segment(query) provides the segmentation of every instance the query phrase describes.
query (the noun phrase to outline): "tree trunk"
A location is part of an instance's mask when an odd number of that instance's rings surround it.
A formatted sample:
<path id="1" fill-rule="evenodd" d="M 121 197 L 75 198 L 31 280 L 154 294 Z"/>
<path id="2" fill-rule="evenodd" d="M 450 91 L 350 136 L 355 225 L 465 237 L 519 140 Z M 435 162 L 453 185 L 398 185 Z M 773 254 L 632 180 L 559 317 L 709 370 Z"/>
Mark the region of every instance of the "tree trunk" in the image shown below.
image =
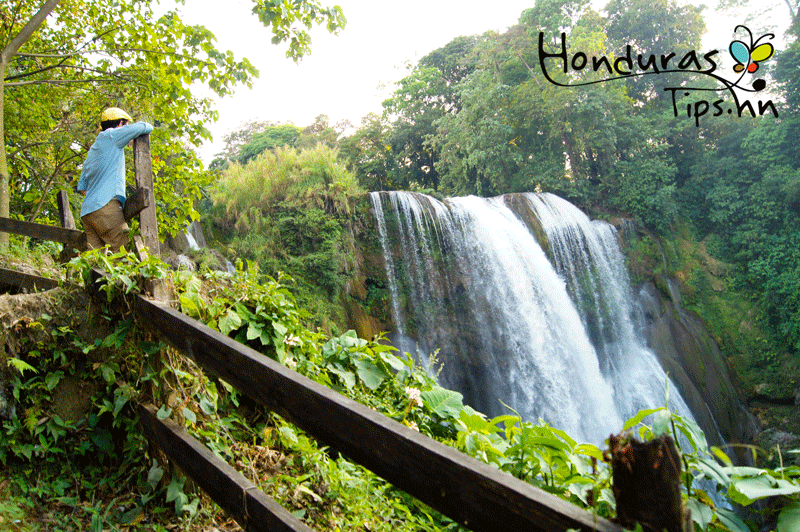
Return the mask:
<path id="1" fill-rule="evenodd" d="M 13 56 L 18 52 L 21 47 L 41 25 L 52 10 L 59 4 L 61 0 L 48 0 L 39 10 L 25 25 L 19 33 L 9 41 L 7 45 L 0 51 L 0 217 L 9 217 L 10 196 L 9 191 L 10 181 L 8 169 L 4 131 L 4 82 L 6 67 Z M 0 251 L 6 250 L 8 246 L 8 233 L 0 233 Z"/>
<path id="2" fill-rule="evenodd" d="M 626 434 L 617 436 L 612 435 L 609 439 L 610 449 L 609 453 L 613 474 L 613 491 L 617 504 L 617 515 L 616 522 L 626 528 L 634 529 L 638 522 L 646 532 L 692 532 L 693 528 L 690 513 L 683 505 L 680 488 L 682 461 L 671 436 L 663 435 L 649 442 L 642 442 Z"/>
<path id="3" fill-rule="evenodd" d="M 0 57 L 0 217 L 9 217 L 9 175 L 7 162 L 4 129 L 4 81 L 6 64 L 2 57 Z M 8 233 L 0 232 L 0 251 L 5 251 L 8 247 L 9 237 Z"/>

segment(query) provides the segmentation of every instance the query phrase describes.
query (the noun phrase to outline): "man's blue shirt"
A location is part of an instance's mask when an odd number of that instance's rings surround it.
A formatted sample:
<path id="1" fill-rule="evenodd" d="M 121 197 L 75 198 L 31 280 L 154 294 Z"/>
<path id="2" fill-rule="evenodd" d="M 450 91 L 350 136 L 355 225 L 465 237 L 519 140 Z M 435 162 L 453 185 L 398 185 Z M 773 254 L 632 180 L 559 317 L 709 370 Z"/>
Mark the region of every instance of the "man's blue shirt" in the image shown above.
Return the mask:
<path id="1" fill-rule="evenodd" d="M 85 161 L 77 187 L 78 191 L 86 191 L 86 196 L 83 202 L 80 214 L 81 218 L 103 207 L 112 199 L 118 199 L 124 206 L 125 198 L 125 168 L 124 147 L 135 138 L 153 131 L 153 126 L 145 122 L 137 122 L 117 128 L 111 128 L 101 132 L 91 147 Z"/>

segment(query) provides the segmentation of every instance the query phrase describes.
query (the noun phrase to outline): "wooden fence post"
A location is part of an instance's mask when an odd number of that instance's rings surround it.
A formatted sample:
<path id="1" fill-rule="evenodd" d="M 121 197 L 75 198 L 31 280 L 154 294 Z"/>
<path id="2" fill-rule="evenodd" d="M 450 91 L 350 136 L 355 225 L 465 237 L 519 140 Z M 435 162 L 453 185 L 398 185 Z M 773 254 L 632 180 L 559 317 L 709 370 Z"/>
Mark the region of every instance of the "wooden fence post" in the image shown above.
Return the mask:
<path id="1" fill-rule="evenodd" d="M 76 229 L 76 226 L 70 204 L 68 194 L 66 190 L 59 190 L 57 197 L 58 205 L 60 213 L 60 217 L 62 226 L 67 229 Z"/>
<path id="2" fill-rule="evenodd" d="M 155 194 L 153 182 L 152 162 L 150 148 L 150 138 L 148 133 L 135 139 L 133 147 L 134 151 L 134 171 L 138 189 L 136 193 L 143 192 L 140 206 L 147 204 L 139 213 L 139 219 L 141 238 L 137 235 L 133 237 L 134 243 L 140 258 L 144 259 L 146 256 L 142 247 L 142 242 L 147 249 L 149 254 L 156 256 L 160 255 L 160 244 L 157 224 Z M 171 299 L 169 292 L 164 282 L 160 280 L 153 279 L 146 282 L 146 288 L 157 301 L 167 301 Z"/>
<path id="3" fill-rule="evenodd" d="M 150 254 L 160 255 L 160 249 L 156 216 L 155 193 L 153 183 L 152 162 L 151 158 L 149 134 L 146 134 L 134 139 L 134 169 L 137 187 L 147 188 L 153 192 L 151 204 L 139 213 L 140 231 L 145 244 L 149 249 Z"/>

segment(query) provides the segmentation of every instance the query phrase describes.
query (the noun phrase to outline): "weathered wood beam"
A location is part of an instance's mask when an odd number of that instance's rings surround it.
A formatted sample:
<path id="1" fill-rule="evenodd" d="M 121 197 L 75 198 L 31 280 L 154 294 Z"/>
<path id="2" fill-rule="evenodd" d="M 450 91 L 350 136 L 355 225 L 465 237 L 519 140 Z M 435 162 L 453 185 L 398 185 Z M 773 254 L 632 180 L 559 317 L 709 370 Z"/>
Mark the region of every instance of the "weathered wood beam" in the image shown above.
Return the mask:
<path id="1" fill-rule="evenodd" d="M 153 192 L 153 183 L 152 162 L 150 148 L 150 136 L 147 134 L 134 139 L 133 152 L 134 150 L 134 170 L 137 186 L 141 188 L 146 188 Z M 150 203 L 152 204 L 145 208 L 139 213 L 140 231 L 145 244 L 149 249 L 150 254 L 158 256 L 160 253 L 160 245 L 158 233 L 155 201 Z"/>
<path id="2" fill-rule="evenodd" d="M 186 430 L 171 419 L 159 420 L 154 405 L 139 406 L 140 421 L 139 425 L 144 435 L 155 444 L 187 475 L 198 485 L 247 532 L 312 532 L 312 529 L 305 525 L 244 477 L 233 468 L 190 435 Z"/>
<path id="3" fill-rule="evenodd" d="M 336 449 L 398 487 L 472 530 L 489 532 L 518 531 L 562 532 L 569 529 L 602 532 L 621 532 L 619 526 L 414 431 L 293 371 L 257 352 L 168 307 L 140 296 L 135 306 L 136 318 L 193 358 L 198 364 L 331 447 Z"/>
<path id="4" fill-rule="evenodd" d="M 126 222 L 129 222 L 142 211 L 151 205 L 151 189 L 144 187 L 140 187 L 127 197 L 123 209 L 123 215 Z"/>
<path id="5" fill-rule="evenodd" d="M 76 229 L 74 218 L 69 201 L 68 191 L 64 190 L 60 190 L 57 195 L 57 199 L 61 223 L 62 227 L 68 229 Z"/>
<path id="6" fill-rule="evenodd" d="M 13 286 L 21 290 L 32 291 L 43 291 L 58 287 L 59 283 L 57 280 L 43 277 L 36 275 L 23 273 L 15 270 L 0 268 L 0 285 Z"/>
<path id="7" fill-rule="evenodd" d="M 59 242 L 65 244 L 73 244 L 79 240 L 84 233 L 73 229 L 68 229 L 60 227 L 29 222 L 0 217 L 0 230 L 5 232 L 42 240 Z"/>

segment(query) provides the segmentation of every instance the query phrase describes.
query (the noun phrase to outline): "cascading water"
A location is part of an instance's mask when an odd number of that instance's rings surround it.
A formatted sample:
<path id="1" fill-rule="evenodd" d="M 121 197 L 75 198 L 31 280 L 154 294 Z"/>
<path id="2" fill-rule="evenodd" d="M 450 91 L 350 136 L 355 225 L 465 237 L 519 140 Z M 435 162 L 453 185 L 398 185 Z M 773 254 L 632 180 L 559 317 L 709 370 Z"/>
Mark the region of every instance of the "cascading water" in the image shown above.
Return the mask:
<path id="1" fill-rule="evenodd" d="M 667 376 L 637 330 L 628 278 L 612 225 L 591 221 L 572 204 L 551 194 L 517 194 L 488 199 L 473 197 L 453 198 L 440 202 L 428 196 L 404 192 L 371 193 L 386 264 L 396 330 L 393 339 L 400 351 L 429 354 L 438 348 L 443 370 L 439 377 L 442 385 L 461 392 L 470 406 L 491 416 L 507 412 L 504 403 L 529 420 L 542 419 L 584 441 L 598 443 L 621 428 L 622 421 L 640 409 L 664 406 Z M 684 415 L 692 415 L 672 386 L 669 405 Z M 550 258 L 540 245 L 534 227 L 542 228 Z"/>

